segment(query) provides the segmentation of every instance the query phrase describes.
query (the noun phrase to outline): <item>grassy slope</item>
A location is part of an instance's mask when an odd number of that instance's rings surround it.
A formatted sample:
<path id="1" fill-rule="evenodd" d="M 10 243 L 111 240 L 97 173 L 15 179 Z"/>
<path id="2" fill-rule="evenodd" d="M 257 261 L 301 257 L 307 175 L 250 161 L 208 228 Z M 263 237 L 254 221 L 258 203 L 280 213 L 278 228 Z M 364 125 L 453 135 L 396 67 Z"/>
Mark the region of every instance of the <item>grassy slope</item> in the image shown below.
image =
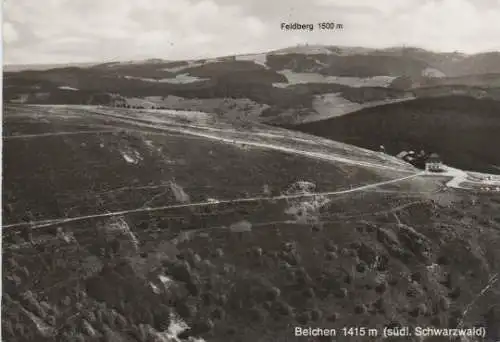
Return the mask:
<path id="1" fill-rule="evenodd" d="M 348 165 L 334 165 L 289 154 L 262 149 L 250 149 L 246 150 L 226 144 L 189 136 L 145 132 L 125 131 L 132 126 L 123 124 L 119 127 L 100 118 L 85 118 L 85 111 L 80 112 L 84 115 L 70 118 L 65 117 L 65 108 L 61 117 L 45 108 L 29 110 L 41 111 L 43 119 L 16 115 L 6 116 L 5 131 L 8 136 L 41 132 L 63 132 L 101 130 L 105 132 L 76 135 L 59 135 L 42 137 L 10 139 L 6 141 L 4 175 L 11 180 L 5 187 L 5 195 L 22 200 L 12 208 L 12 216 L 8 213 L 4 219 L 6 223 L 18 221 L 27 209 L 38 219 L 58 218 L 76 205 L 79 215 L 94 214 L 97 196 L 104 202 L 102 210 L 132 209 L 139 206 L 155 195 L 164 192 L 169 180 L 174 179 L 190 193 L 195 193 L 193 201 L 203 201 L 206 197 L 223 198 L 237 198 L 247 192 L 251 195 L 258 195 L 266 183 L 280 191 L 297 180 L 315 179 L 319 188 L 331 191 L 344 188 L 354 184 L 351 175 L 356 175 L 359 185 L 392 177 Z M 106 193 L 114 189 L 143 187 L 151 185 L 163 185 L 156 190 L 146 189 Z M 138 165 L 127 162 L 122 153 L 132 156 L 138 154 L 142 160 Z M 237 179 L 218 177 L 221 173 L 238 175 Z M 47 202 L 47 193 L 54 199 L 57 203 Z M 273 142 L 273 138 L 262 137 L 261 141 Z M 228 138 L 239 135 L 225 133 Z M 118 200 L 116 196 L 124 196 L 124 200 Z M 365 158 L 363 152 L 358 152 L 361 158 Z M 343 150 L 331 152 L 345 154 Z M 281 144 L 288 145 L 285 139 Z"/>
<path id="2" fill-rule="evenodd" d="M 232 340 L 251 341 L 296 341 L 291 326 L 304 324 L 324 327 L 363 326 L 380 328 L 390 323 L 414 326 L 454 326 L 464 308 L 484 288 L 493 272 L 500 267 L 499 198 L 474 196 L 476 205 L 470 205 L 471 195 L 446 191 L 437 193 L 440 183 L 426 178 L 381 187 L 381 192 L 363 192 L 331 197 L 331 202 L 316 213 L 323 225 L 282 222 L 292 218 L 283 211 L 295 202 L 284 201 L 225 204 L 190 209 L 184 208 L 124 216 L 139 243 L 138 250 L 132 248 L 130 236 L 107 237 L 97 228 L 110 222 L 102 218 L 61 225 L 66 232 L 74 234 L 78 244 L 55 239 L 54 227 L 39 228 L 30 235 L 12 228 L 4 235 L 4 275 L 3 336 L 10 341 L 52 341 L 49 330 L 57 326 L 62 340 L 98 341 L 102 340 L 150 341 L 157 332 L 165 330 L 169 322 L 169 312 L 174 309 L 194 329 L 192 333 L 210 341 Z M 173 178 L 194 201 L 208 197 L 232 198 L 260 193 L 265 183 L 276 194 L 298 179 L 315 182 L 320 192 L 393 178 L 399 175 L 339 163 L 321 162 L 269 150 L 247 149 L 186 136 L 159 134 L 158 130 L 138 132 L 122 122 L 120 133 L 95 135 L 71 135 L 4 140 L 4 206 L 12 205 L 4 219 L 5 223 L 18 221 L 26 208 L 40 218 L 137 207 L 155 195 L 165 192 L 151 203 L 158 205 L 176 203 L 171 190 L 165 189 L 125 189 L 109 192 L 124 187 L 164 184 Z M 86 130 L 118 125 L 77 110 L 19 108 L 7 110 L 4 125 L 7 135 Z M 494 283 L 475 303 L 465 319 L 466 327 L 484 320 L 491 325 L 495 318 L 491 303 L 498 302 L 500 289 Z M 239 234 L 221 228 L 243 219 L 254 224 L 251 232 Z M 139 152 L 144 159 L 138 164 L 126 163 L 119 152 L 133 150 Z M 161 289 L 159 274 L 174 279 L 170 287 Z M 189 231 L 194 234 L 188 239 L 177 239 L 177 246 L 167 242 Z M 35 326 L 35 320 L 48 331 L 45 338 Z M 149 281 L 160 287 L 160 294 L 153 294 Z M 351 153 L 357 158 L 367 153 L 352 148 Z M 440 263 L 433 273 L 425 266 Z"/>
<path id="3" fill-rule="evenodd" d="M 395 154 L 405 149 L 434 151 L 440 154 L 445 162 L 457 167 L 469 170 L 478 170 L 495 173 L 495 166 L 500 165 L 500 156 L 497 152 L 497 148 L 500 144 L 498 133 L 500 128 L 500 101 L 472 99 L 458 96 L 439 98 L 414 100 L 406 102 L 381 106 L 362 110 L 345 116 L 319 122 L 295 126 L 297 130 L 372 149 L 378 149 L 379 145 L 384 145 L 388 152 Z"/>

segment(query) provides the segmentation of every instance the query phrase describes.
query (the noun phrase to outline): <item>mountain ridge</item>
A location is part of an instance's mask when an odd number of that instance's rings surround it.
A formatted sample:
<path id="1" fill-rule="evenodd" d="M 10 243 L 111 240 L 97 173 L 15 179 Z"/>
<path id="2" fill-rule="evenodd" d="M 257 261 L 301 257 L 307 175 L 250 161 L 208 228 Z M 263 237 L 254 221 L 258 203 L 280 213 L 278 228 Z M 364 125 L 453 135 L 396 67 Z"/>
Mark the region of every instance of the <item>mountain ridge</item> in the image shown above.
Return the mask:
<path id="1" fill-rule="evenodd" d="M 183 106 L 188 109 L 191 104 L 174 104 L 146 98 L 176 96 L 182 100 L 197 99 L 201 101 L 202 111 L 214 112 L 227 111 L 227 107 L 213 108 L 213 104 L 203 104 L 204 99 L 228 99 L 236 116 L 244 117 L 245 106 L 239 102 L 254 101 L 247 104 L 257 112 L 250 119 L 272 122 L 292 123 L 302 117 L 314 116 L 321 107 L 329 106 L 346 107 L 340 111 L 342 115 L 362 108 L 351 103 L 353 97 L 362 102 L 375 101 L 368 106 L 377 106 L 379 101 L 404 100 L 408 97 L 446 96 L 457 92 L 474 97 L 480 96 L 499 99 L 500 77 L 500 55 L 496 53 L 485 53 L 457 58 L 456 54 L 439 54 L 415 48 L 401 48 L 381 50 L 372 49 L 363 53 L 343 54 L 307 54 L 307 47 L 300 47 L 306 49 L 306 53 L 290 53 L 286 51 L 277 53 L 236 55 L 203 60 L 181 61 L 164 61 L 159 59 L 130 63 L 111 62 L 80 68 L 74 66 L 47 70 L 11 72 L 4 72 L 4 102 L 60 104 L 99 104 L 127 106 L 154 107 Z M 325 102 L 317 95 L 341 92 L 338 105 Z M 373 91 L 380 93 L 373 98 Z M 294 113 L 301 114 L 296 119 Z"/>
<path id="2" fill-rule="evenodd" d="M 433 53 L 461 57 L 480 55 L 486 55 L 492 53 L 499 53 L 495 50 L 488 50 L 472 53 L 468 53 L 457 51 L 443 51 L 429 50 L 424 48 L 413 46 L 396 46 L 384 48 L 353 46 L 323 45 L 303 45 L 299 44 L 299 45 L 259 52 L 234 54 L 224 55 L 216 58 L 227 58 L 233 56 L 243 56 L 263 54 L 278 53 L 299 47 L 310 46 L 315 46 L 332 49 L 333 51 L 337 50 L 349 52 L 382 52 L 391 53 L 409 51 L 414 51 L 424 53 Z M 99 61 L 90 62 L 62 63 L 54 63 L 50 64 L 46 63 L 40 64 L 35 63 L 25 64 L 14 64 L 16 63 L 3 64 L 4 71 L 11 72 L 9 71 L 15 72 L 25 70 L 30 70 L 25 68 L 35 67 L 48 68 L 57 68 L 70 65 L 73 66 L 92 66 L 105 64 L 128 63 L 143 63 L 148 61 L 153 62 L 165 62 L 188 61 L 193 61 L 205 59 L 211 59 L 214 57 L 204 57 L 189 59 L 170 59 L 154 58 L 130 60 L 125 62 L 113 61 L 103 63 Z M 14 67 L 15 70 L 6 70 Z"/>

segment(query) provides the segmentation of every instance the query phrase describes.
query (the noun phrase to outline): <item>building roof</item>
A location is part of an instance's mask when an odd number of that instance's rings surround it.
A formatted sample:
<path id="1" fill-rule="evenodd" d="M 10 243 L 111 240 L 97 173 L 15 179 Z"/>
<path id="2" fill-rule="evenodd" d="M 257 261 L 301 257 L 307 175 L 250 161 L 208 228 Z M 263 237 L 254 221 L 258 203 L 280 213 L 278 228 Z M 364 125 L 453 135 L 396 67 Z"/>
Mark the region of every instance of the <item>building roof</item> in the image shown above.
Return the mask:
<path id="1" fill-rule="evenodd" d="M 428 162 L 439 162 L 441 161 L 439 155 L 436 153 L 432 153 L 427 159 Z"/>

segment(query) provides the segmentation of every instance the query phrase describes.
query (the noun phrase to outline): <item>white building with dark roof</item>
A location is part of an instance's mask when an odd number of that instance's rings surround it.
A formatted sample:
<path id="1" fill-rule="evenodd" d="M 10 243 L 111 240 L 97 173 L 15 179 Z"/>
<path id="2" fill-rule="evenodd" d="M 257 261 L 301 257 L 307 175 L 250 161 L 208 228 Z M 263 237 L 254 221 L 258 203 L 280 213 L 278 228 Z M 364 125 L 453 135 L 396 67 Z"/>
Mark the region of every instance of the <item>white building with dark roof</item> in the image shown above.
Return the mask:
<path id="1" fill-rule="evenodd" d="M 443 167 L 442 162 L 438 154 L 434 153 L 433 153 L 427 158 L 425 166 L 426 171 L 433 172 L 439 172 L 443 171 Z"/>

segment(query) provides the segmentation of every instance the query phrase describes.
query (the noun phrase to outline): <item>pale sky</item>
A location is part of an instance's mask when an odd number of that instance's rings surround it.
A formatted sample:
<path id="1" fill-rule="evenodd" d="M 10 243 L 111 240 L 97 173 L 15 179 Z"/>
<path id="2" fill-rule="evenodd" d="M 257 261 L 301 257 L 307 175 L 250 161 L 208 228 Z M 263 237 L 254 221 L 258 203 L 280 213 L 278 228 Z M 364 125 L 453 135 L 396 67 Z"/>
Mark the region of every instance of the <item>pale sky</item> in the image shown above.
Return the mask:
<path id="1" fill-rule="evenodd" d="M 267 51 L 301 43 L 348 46 L 385 47 L 400 45 L 416 46 L 439 51 L 460 51 L 470 53 L 500 49 L 500 0 L 239 0 L 12 0 L 4 0 L 3 16 L 4 64 L 35 64 L 101 62 L 150 58 L 174 59 L 188 59 Z M 291 23 L 314 24 L 325 21 L 343 24 L 344 30 L 324 31 L 281 31 L 281 22 Z"/>

